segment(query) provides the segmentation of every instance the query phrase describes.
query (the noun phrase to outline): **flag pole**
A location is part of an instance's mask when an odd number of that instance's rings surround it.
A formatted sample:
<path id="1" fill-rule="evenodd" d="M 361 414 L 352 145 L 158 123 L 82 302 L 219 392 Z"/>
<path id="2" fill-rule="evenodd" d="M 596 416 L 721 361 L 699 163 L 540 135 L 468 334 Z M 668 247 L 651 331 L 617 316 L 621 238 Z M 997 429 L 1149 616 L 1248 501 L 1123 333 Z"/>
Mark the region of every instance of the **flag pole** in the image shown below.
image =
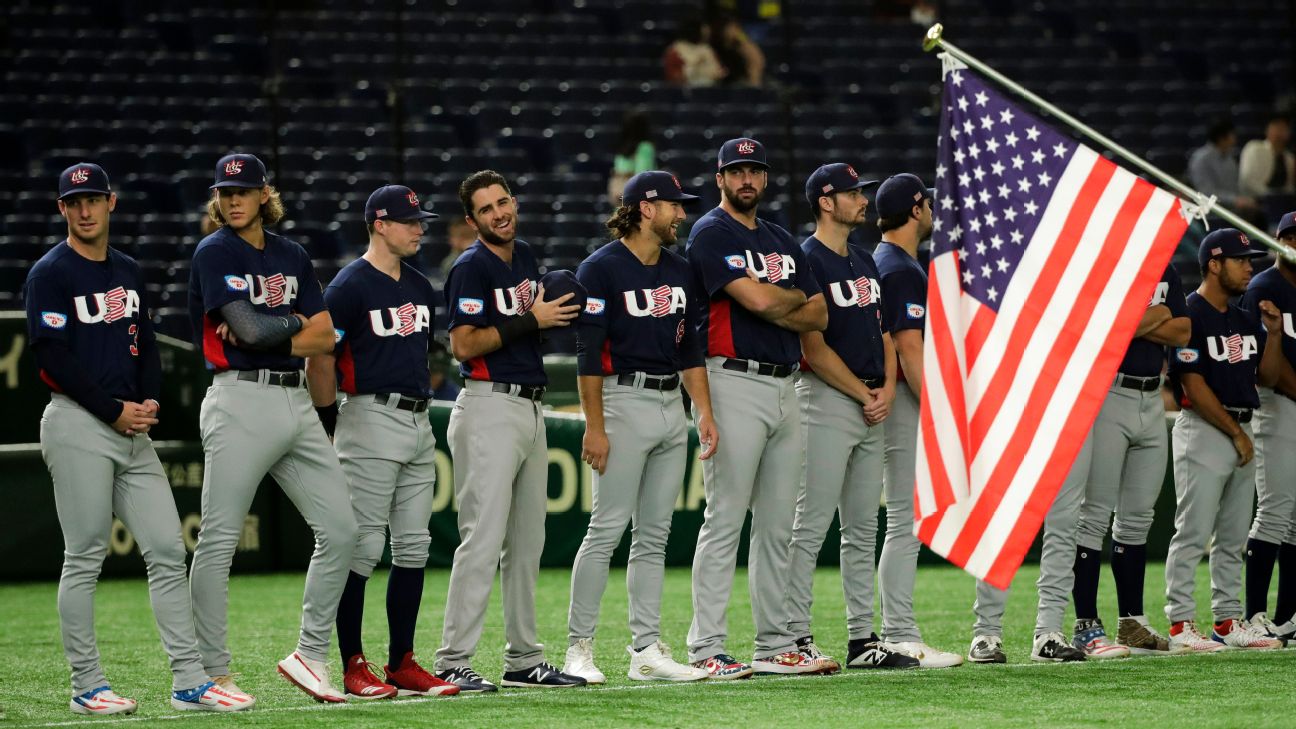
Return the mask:
<path id="1" fill-rule="evenodd" d="M 1121 157 L 1128 162 L 1180 194 L 1194 205 L 1201 206 L 1211 198 L 1195 190 L 1039 96 L 995 70 L 984 62 L 943 39 L 943 25 L 938 23 L 929 28 L 923 42 L 923 50 L 929 52 L 939 47 L 955 58 L 1004 86 Z M 1296 251 L 1280 244 L 1269 235 L 1229 209 L 1215 203 L 1209 210 L 1260 242 L 1291 263 L 1296 263 Z"/>

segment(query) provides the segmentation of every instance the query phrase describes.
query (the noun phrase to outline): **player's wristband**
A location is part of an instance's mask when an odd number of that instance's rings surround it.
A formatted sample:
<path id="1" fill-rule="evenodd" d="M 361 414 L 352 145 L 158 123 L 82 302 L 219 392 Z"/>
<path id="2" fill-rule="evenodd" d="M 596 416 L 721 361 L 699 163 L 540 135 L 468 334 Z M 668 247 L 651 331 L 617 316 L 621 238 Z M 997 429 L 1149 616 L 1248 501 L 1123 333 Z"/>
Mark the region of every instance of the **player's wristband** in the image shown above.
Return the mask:
<path id="1" fill-rule="evenodd" d="M 495 326 L 500 336 L 502 345 L 506 345 L 523 336 L 537 332 L 539 328 L 538 321 L 533 312 L 528 312 L 519 317 L 512 318 Z"/>
<path id="2" fill-rule="evenodd" d="M 336 401 L 328 406 L 316 406 L 315 410 L 326 432 L 330 438 L 334 436 L 338 415 L 338 405 Z"/>

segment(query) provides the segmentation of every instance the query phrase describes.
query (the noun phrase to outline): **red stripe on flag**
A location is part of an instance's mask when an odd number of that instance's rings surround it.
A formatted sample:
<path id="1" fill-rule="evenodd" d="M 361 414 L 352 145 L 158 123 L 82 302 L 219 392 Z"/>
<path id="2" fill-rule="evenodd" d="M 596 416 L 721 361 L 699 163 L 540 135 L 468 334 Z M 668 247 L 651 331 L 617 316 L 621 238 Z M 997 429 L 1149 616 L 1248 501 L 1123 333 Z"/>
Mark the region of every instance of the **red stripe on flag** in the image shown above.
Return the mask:
<path id="1" fill-rule="evenodd" d="M 993 311 L 987 307 L 981 307 L 973 318 L 972 322 L 968 328 L 965 343 L 966 366 L 970 371 L 974 365 L 978 356 L 997 318 Z"/>
<path id="2" fill-rule="evenodd" d="M 964 388 L 964 373 L 960 371 L 954 339 L 954 329 L 944 305 L 942 282 L 932 267 L 931 272 L 932 290 L 929 294 L 927 314 L 931 322 L 932 342 L 936 352 L 936 358 L 930 369 L 924 365 L 924 393 L 926 389 L 928 371 L 937 373 L 944 389 L 959 436 L 960 443 L 965 446 L 968 442 L 966 400 Z M 927 435 L 925 442 L 928 453 L 939 450 L 940 444 L 934 430 L 930 402 L 924 397 L 920 413 L 920 424 L 924 419 L 933 424 L 933 431 Z M 950 481 L 943 470 L 941 482 L 945 490 L 935 492 L 937 507 L 948 505 L 955 497 Z M 952 281 L 957 281 L 958 269 L 956 257 Z M 970 458 L 964 446 L 965 464 L 970 462 Z M 937 486 L 933 475 L 933 490 Z"/>

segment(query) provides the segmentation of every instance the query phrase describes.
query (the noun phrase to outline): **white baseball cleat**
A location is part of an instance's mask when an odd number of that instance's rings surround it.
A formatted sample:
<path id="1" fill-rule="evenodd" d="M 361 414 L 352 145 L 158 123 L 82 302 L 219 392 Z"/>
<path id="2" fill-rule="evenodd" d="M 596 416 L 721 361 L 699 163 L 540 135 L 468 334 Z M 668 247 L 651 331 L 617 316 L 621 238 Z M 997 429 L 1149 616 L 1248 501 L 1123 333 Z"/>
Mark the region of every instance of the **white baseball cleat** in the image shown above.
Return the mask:
<path id="1" fill-rule="evenodd" d="M 234 712 L 252 708 L 255 704 L 255 699 L 249 695 L 222 688 L 212 680 L 193 689 L 172 692 L 171 703 L 174 709 L 222 712 Z"/>
<path id="2" fill-rule="evenodd" d="M 1195 621 L 1180 621 L 1171 624 L 1169 643 L 1171 652 L 1191 652 L 1212 653 L 1221 651 L 1226 649 L 1223 643 L 1215 641 L 1200 632 L 1196 625 Z"/>
<path id="3" fill-rule="evenodd" d="M 961 665 L 964 661 L 961 655 L 936 649 L 920 641 L 891 643 L 892 649 L 916 659 L 919 661 L 919 668 L 947 668 Z"/>
<path id="4" fill-rule="evenodd" d="M 659 640 L 640 651 L 635 651 L 631 645 L 626 647 L 631 656 L 628 677 L 632 680 L 646 681 L 651 680 L 676 681 L 681 682 L 702 680 L 709 677 L 709 672 L 705 669 L 682 664 L 674 661 L 669 647 Z"/>
<path id="5" fill-rule="evenodd" d="M 278 672 L 291 683 L 316 700 L 322 703 L 346 703 L 345 695 L 332 686 L 329 680 L 326 662 L 306 658 L 295 651 L 278 663 Z"/>
<path id="6" fill-rule="evenodd" d="M 70 701 L 69 708 L 75 713 L 85 715 L 96 715 L 131 714 L 135 712 L 138 704 L 135 700 L 117 695 L 107 684 L 73 697 Z"/>
<path id="7" fill-rule="evenodd" d="M 593 638 L 580 638 L 568 648 L 565 657 L 562 673 L 582 677 L 590 685 L 606 683 L 606 677 L 595 665 L 593 657 Z"/>
<path id="8" fill-rule="evenodd" d="M 1239 619 L 1225 619 L 1214 624 L 1212 636 L 1213 640 L 1229 648 L 1261 650 L 1269 650 L 1282 648 L 1282 641 L 1276 638 L 1265 635 L 1261 630 L 1251 626 L 1247 621 Z"/>

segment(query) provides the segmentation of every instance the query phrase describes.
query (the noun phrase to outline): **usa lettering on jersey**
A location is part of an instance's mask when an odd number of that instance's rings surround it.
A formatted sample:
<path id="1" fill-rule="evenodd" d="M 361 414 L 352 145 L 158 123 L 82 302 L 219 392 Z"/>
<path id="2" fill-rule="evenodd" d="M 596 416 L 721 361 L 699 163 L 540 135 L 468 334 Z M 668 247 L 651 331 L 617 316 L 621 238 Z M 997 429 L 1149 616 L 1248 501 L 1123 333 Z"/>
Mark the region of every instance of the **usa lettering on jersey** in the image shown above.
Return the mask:
<path id="1" fill-rule="evenodd" d="M 119 286 L 109 291 L 74 297 L 74 303 L 78 321 L 86 324 L 105 323 L 112 323 L 125 318 L 132 318 L 137 315 L 140 309 L 140 298 L 136 290 Z M 91 312 L 91 302 L 93 302 L 94 312 Z"/>
<path id="2" fill-rule="evenodd" d="M 1293 313 L 1289 312 L 1282 313 L 1283 329 L 1284 335 L 1290 338 L 1296 339 L 1296 327 L 1294 324 Z"/>
<path id="3" fill-rule="evenodd" d="M 1243 336 L 1236 334 L 1226 336 L 1215 336 L 1207 337 L 1208 355 L 1216 361 L 1225 361 L 1234 364 L 1248 360 L 1259 351 L 1257 339 L 1254 335 Z"/>
<path id="4" fill-rule="evenodd" d="M 528 279 L 520 282 L 515 286 L 507 288 L 494 288 L 494 296 L 497 310 L 502 314 L 511 316 L 524 314 L 534 305 L 534 294 L 537 283 Z"/>
<path id="5" fill-rule="evenodd" d="M 298 292 L 298 279 L 294 276 L 284 276 L 281 272 L 269 276 L 249 274 L 242 276 L 225 276 L 226 287 L 231 291 L 239 292 L 248 291 L 250 303 L 276 307 L 285 304 L 291 304 L 296 300 Z"/>
<path id="6" fill-rule="evenodd" d="M 628 314 L 637 317 L 651 316 L 659 318 L 675 314 L 681 314 L 685 311 L 687 303 L 686 293 L 683 288 L 663 285 L 653 289 L 642 289 L 622 292 Z"/>
<path id="7" fill-rule="evenodd" d="M 757 278 L 773 283 L 786 279 L 791 279 L 796 273 L 795 259 L 791 256 L 779 253 L 757 253 L 747 250 L 745 254 L 747 267 L 754 272 Z"/>
<path id="8" fill-rule="evenodd" d="M 837 306 L 843 308 L 856 307 L 863 308 L 878 302 L 881 296 L 880 286 L 877 280 L 862 276 L 854 280 L 831 282 L 828 287 L 832 298 Z"/>
<path id="9" fill-rule="evenodd" d="M 1163 304 L 1167 301 L 1169 292 L 1169 283 L 1163 281 L 1158 283 L 1154 291 L 1150 300 L 1149 307 L 1155 306 Z"/>
<path id="10" fill-rule="evenodd" d="M 369 317 L 372 330 L 375 335 L 382 337 L 398 336 L 405 337 L 415 333 L 430 330 L 431 313 L 427 305 L 415 305 L 408 302 L 400 306 L 369 310 Z"/>

